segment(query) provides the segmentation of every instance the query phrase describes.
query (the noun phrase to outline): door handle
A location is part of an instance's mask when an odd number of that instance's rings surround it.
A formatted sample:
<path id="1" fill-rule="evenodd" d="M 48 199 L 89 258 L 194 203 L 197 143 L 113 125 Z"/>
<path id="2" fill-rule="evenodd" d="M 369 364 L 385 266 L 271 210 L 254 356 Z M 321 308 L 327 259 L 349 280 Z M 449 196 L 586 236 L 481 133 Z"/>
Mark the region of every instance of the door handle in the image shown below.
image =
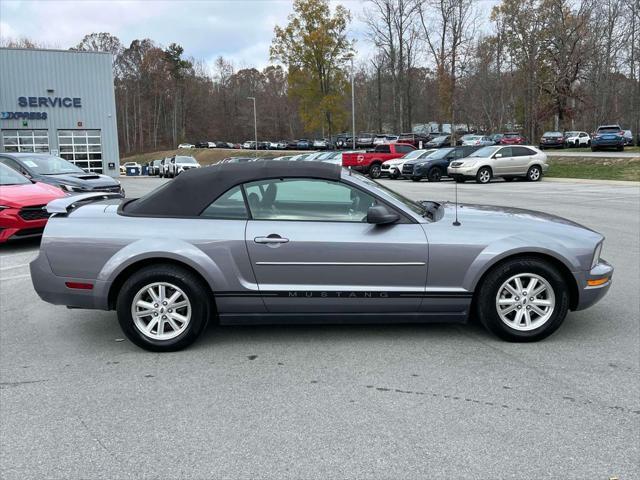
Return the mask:
<path id="1" fill-rule="evenodd" d="M 288 243 L 290 239 L 281 237 L 279 235 L 275 234 L 271 234 L 271 235 L 264 237 L 256 237 L 254 238 L 254 242 L 260 244 L 279 244 Z"/>

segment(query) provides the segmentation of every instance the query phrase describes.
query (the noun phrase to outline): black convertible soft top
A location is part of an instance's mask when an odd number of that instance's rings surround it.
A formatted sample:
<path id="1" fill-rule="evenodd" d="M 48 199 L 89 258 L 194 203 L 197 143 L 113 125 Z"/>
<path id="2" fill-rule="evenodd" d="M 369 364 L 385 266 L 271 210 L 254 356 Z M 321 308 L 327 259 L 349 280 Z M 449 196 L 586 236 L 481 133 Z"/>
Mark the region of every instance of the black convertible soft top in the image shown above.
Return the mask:
<path id="1" fill-rule="evenodd" d="M 341 167 L 332 163 L 296 161 L 292 162 L 273 160 L 260 160 L 253 162 L 219 164 L 208 167 L 187 170 L 172 181 L 141 198 L 128 201 L 122 205 L 121 211 L 124 215 L 147 216 L 169 216 L 188 217 L 197 216 L 214 200 L 234 186 L 248 182 L 276 178 L 312 178 L 336 181 L 340 179 Z"/>

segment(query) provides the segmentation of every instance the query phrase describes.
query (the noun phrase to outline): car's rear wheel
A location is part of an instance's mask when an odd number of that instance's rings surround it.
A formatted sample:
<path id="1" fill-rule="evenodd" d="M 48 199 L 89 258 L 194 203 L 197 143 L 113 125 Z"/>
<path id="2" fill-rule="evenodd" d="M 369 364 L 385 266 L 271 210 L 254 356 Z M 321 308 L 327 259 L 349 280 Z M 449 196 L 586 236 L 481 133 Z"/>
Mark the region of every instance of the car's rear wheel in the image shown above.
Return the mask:
<path id="1" fill-rule="evenodd" d="M 486 184 L 490 182 L 492 177 L 492 172 L 490 168 L 488 167 L 483 167 L 478 170 L 478 171 L 476 175 L 476 181 L 477 183 Z"/>
<path id="2" fill-rule="evenodd" d="M 369 176 L 374 179 L 376 179 L 380 177 L 381 173 L 381 165 L 378 163 L 373 163 L 370 167 L 369 172 Z"/>
<path id="3" fill-rule="evenodd" d="M 427 175 L 427 178 L 429 182 L 438 182 L 441 180 L 442 176 L 442 172 L 440 168 L 436 167 L 432 167 L 429 171 Z"/>
<path id="4" fill-rule="evenodd" d="M 505 262 L 488 273 L 477 291 L 476 310 L 482 324 L 490 331 L 504 340 L 516 342 L 525 342 L 541 340 L 554 332 L 563 323 L 569 308 L 569 297 L 568 288 L 562 275 L 554 266 L 544 261 L 533 258 L 522 258 Z"/>
<path id="5" fill-rule="evenodd" d="M 529 181 L 535 182 L 540 180 L 542 176 L 542 172 L 541 168 L 537 165 L 533 165 L 528 169 L 526 178 Z"/>
<path id="6" fill-rule="evenodd" d="M 116 308 L 120 325 L 127 338 L 140 347 L 153 351 L 175 351 L 186 347 L 195 341 L 206 327 L 210 312 L 210 292 L 200 279 L 190 271 L 173 265 L 159 265 L 142 268 L 125 281 L 118 295 Z"/>

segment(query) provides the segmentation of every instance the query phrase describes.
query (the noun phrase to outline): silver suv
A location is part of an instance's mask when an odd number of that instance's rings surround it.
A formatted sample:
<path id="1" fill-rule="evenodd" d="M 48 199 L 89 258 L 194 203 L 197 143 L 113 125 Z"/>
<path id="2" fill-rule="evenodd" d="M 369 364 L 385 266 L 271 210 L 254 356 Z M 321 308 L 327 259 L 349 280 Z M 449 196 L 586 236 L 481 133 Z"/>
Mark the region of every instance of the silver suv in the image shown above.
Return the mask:
<path id="1" fill-rule="evenodd" d="M 538 181 L 548 169 L 547 155 L 533 146 L 486 146 L 474 152 L 470 156 L 451 163 L 448 168 L 448 174 L 457 182 L 463 182 L 470 179 L 475 179 L 477 183 L 489 183 L 493 177 L 501 177 L 506 181 L 510 181 L 517 177 L 523 177 L 530 181 Z"/>

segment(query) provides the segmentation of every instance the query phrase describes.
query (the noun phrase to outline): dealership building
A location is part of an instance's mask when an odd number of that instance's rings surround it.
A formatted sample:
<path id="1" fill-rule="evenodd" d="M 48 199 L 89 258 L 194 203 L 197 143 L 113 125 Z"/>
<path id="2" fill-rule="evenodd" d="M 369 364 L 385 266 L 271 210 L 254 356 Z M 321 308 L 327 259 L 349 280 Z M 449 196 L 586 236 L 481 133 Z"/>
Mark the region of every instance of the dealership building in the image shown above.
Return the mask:
<path id="1" fill-rule="evenodd" d="M 119 156 L 112 63 L 111 53 L 78 51 L 0 48 L 0 151 L 48 153 L 67 159 L 87 171 L 117 176 L 119 172 Z"/>

